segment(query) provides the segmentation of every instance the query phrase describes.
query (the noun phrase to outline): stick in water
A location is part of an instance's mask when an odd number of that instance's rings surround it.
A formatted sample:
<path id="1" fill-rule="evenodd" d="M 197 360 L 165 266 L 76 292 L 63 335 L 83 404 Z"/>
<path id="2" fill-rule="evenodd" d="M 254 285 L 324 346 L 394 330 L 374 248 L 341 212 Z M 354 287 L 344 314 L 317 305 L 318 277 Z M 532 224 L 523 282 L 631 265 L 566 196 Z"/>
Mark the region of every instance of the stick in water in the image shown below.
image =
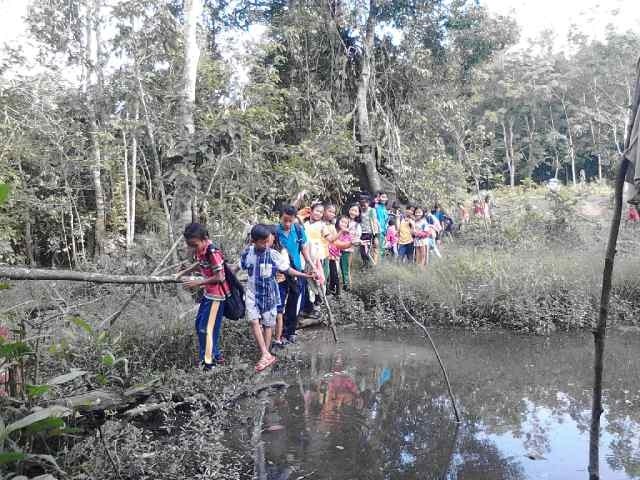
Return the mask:
<path id="1" fill-rule="evenodd" d="M 415 319 L 415 318 L 408 310 L 403 299 L 400 284 L 398 284 L 398 292 L 400 304 L 409 318 L 421 328 L 433 349 L 442 371 L 448 391 L 451 400 L 457 424 L 461 422 L 457 407 L 456 401 L 452 390 L 446 369 L 443 363 L 435 344 L 426 327 Z"/>

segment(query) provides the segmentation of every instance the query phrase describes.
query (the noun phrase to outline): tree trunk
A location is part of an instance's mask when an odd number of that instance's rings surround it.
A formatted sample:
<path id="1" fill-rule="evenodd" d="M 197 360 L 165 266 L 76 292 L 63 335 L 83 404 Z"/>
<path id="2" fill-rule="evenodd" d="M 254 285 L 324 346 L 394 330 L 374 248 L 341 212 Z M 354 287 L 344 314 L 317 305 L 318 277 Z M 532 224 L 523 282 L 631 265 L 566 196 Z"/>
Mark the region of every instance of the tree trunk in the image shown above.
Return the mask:
<path id="1" fill-rule="evenodd" d="M 565 101 L 561 98 L 561 102 L 565 116 L 567 127 L 568 148 L 571 162 L 572 176 L 572 182 L 575 187 L 577 184 L 576 176 L 575 157 L 575 152 L 570 120 L 569 119 Z"/>
<path id="2" fill-rule="evenodd" d="M 116 275 L 87 272 L 64 270 L 33 269 L 14 267 L 0 267 L 0 278 L 4 278 L 12 280 L 45 280 L 49 281 L 54 280 L 77 281 L 100 283 L 133 284 L 171 284 L 182 283 L 182 279 L 177 279 L 173 276 L 135 275 Z"/>
<path id="3" fill-rule="evenodd" d="M 374 42 L 377 8 L 374 0 L 370 0 L 365 32 L 365 38 L 362 48 L 361 71 L 357 86 L 357 97 L 356 110 L 360 155 L 360 167 L 363 186 L 373 193 L 381 189 L 381 181 L 376 166 L 376 161 L 373 148 L 368 110 L 368 96 L 372 72 L 372 58 L 374 54 Z"/>
<path id="4" fill-rule="evenodd" d="M 122 129 L 123 153 L 123 168 L 125 192 L 124 198 L 126 222 L 126 245 L 128 249 L 131 245 L 130 218 L 131 213 L 130 210 L 130 199 L 129 176 L 128 147 L 126 137 L 126 124 Z"/>
<path id="5" fill-rule="evenodd" d="M 131 152 L 131 176 L 130 199 L 130 223 L 127 228 L 130 232 L 130 242 L 129 246 L 133 245 L 135 237 L 136 209 L 137 177 L 137 163 L 138 147 L 136 129 L 139 118 L 139 105 L 136 101 L 135 108 L 134 128 L 132 129 Z"/>
<path id="6" fill-rule="evenodd" d="M 602 392 L 604 361 L 605 340 L 615 255 L 623 205 L 623 187 L 627 171 L 632 164 L 626 157 L 631 141 L 633 125 L 638 123 L 638 112 L 640 105 L 640 61 L 637 66 L 637 74 L 634 97 L 632 102 L 627 129 L 625 133 L 624 153 L 616 179 L 614 200 L 615 198 L 615 205 L 605 257 L 599 316 L 597 326 L 594 332 L 594 344 L 595 348 L 594 363 L 594 381 L 592 397 L 592 405 L 589 446 L 589 480 L 599 480 L 599 457 L 600 419 L 603 412 L 602 403 Z"/>
<path id="7" fill-rule="evenodd" d="M 98 113 L 99 92 L 96 91 L 99 85 L 96 79 L 100 69 L 100 61 L 98 57 L 99 29 L 100 0 L 92 0 L 87 7 L 86 30 L 86 43 L 85 60 L 87 69 L 86 82 L 83 87 L 86 97 L 88 108 L 90 130 L 90 138 L 93 160 L 91 164 L 91 170 L 94 186 L 96 210 L 96 217 L 94 226 L 95 248 L 95 254 L 100 255 L 104 252 L 105 230 L 105 216 L 104 193 L 101 178 L 101 152 L 98 131 Z"/>
<path id="8" fill-rule="evenodd" d="M 162 171 L 160 159 L 158 153 L 154 132 L 145 98 L 145 93 L 143 88 L 137 60 L 134 58 L 134 69 L 136 77 L 139 99 L 142 105 L 145 126 L 151 145 L 154 162 L 156 178 L 167 225 L 167 229 L 169 238 L 169 243 L 173 245 L 174 239 L 174 233 L 168 201 L 162 177 Z"/>
<path id="9" fill-rule="evenodd" d="M 513 123 L 510 119 L 508 122 L 509 124 L 508 129 L 504 119 L 501 123 L 503 134 L 503 140 L 505 151 L 505 156 L 508 170 L 509 174 L 509 182 L 511 188 L 515 187 L 515 164 L 513 150 Z"/>
<path id="10" fill-rule="evenodd" d="M 184 0 L 184 24 L 183 28 L 184 56 L 184 68 L 182 76 L 182 90 L 180 96 L 180 117 L 179 122 L 186 144 L 192 144 L 195 131 L 194 116 L 197 72 L 200 56 L 200 49 L 197 36 L 198 21 L 203 9 L 202 0 Z M 193 221 L 193 207 L 195 190 L 192 179 L 182 175 L 177 175 L 172 214 L 174 224 L 178 229 Z M 185 168 L 190 171 L 195 163 L 195 154 L 185 153 L 183 157 Z"/>

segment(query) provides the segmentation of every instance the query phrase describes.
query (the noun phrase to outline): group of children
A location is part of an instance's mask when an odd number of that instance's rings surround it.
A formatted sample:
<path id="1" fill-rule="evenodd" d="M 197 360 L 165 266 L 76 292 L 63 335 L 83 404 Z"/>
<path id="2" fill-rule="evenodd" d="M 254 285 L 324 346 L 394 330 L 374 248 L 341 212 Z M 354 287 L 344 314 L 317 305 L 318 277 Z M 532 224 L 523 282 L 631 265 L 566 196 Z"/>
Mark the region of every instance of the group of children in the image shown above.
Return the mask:
<path id="1" fill-rule="evenodd" d="M 431 210 L 409 205 L 402 209 L 396 202 L 389 207 L 386 192 L 378 192 L 372 203 L 368 195 L 363 195 L 340 216 L 334 204 L 315 202 L 304 208 L 289 206 L 282 209 L 279 223 L 275 225 L 256 224 L 250 230 L 250 243 L 241 254 L 238 268 L 247 273 L 245 296 L 246 315 L 261 356 L 254 369 L 259 372 L 276 363 L 273 350 L 295 342 L 295 331 L 299 316 L 317 316 L 316 308 L 328 292 L 339 296 L 342 289 L 348 290 L 352 284 L 351 272 L 354 254 L 359 253 L 364 267 L 375 265 L 385 257 L 403 263 L 414 263 L 424 268 L 428 265 L 430 252 L 441 258 L 439 247 L 443 237 L 453 232 L 453 221 L 437 203 Z M 208 369 L 225 361 L 218 347 L 222 319 L 230 289 L 225 273 L 225 261 L 222 252 L 213 246 L 204 227 L 199 224 L 190 224 L 185 228 L 184 237 L 188 246 L 194 249 L 196 263 L 177 274 L 177 279 L 198 269 L 202 277 L 185 279 L 184 287 L 202 289 L 203 295 L 196 319 L 200 358 L 203 367 Z"/>

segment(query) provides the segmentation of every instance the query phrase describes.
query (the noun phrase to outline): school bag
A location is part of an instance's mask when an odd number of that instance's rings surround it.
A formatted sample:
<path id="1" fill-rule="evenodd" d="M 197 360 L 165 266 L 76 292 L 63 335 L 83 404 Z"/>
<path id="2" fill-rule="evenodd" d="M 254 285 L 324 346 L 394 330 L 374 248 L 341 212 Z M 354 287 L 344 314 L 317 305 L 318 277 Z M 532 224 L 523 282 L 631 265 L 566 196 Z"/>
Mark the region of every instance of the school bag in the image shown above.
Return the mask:
<path id="1" fill-rule="evenodd" d="M 223 262 L 225 278 L 229 287 L 230 291 L 224 303 L 224 317 L 230 320 L 239 320 L 245 317 L 245 312 L 246 310 L 244 298 L 244 288 L 233 271 L 232 272 L 225 259 Z M 211 255 L 215 249 L 211 244 L 208 250 L 208 255 Z"/>

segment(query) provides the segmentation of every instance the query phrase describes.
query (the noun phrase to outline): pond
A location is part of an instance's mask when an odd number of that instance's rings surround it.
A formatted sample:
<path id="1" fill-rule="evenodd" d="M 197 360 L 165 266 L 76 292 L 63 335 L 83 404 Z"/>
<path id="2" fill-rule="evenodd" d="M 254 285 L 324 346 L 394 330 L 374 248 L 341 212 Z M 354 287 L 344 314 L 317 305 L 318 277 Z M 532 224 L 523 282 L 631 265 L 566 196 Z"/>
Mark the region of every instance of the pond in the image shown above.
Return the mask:
<path id="1" fill-rule="evenodd" d="M 233 431 L 233 441 L 254 446 L 255 476 L 262 479 L 560 479 L 587 478 L 593 342 L 589 333 L 558 334 L 548 338 L 517 335 L 505 332 L 475 333 L 438 329 L 432 333 L 447 368 L 464 420 L 457 429 L 450 403 L 435 356 L 419 333 L 344 331 L 337 346 L 322 333 L 311 334 L 296 355 L 295 367 L 276 367 L 270 376 L 285 380 L 290 387 L 280 393 L 252 401 L 246 408 L 259 414 L 253 425 Z M 640 380 L 637 356 L 640 351 L 640 334 L 615 332 L 608 335 L 601 447 L 601 475 L 603 479 L 640 478 Z"/>

